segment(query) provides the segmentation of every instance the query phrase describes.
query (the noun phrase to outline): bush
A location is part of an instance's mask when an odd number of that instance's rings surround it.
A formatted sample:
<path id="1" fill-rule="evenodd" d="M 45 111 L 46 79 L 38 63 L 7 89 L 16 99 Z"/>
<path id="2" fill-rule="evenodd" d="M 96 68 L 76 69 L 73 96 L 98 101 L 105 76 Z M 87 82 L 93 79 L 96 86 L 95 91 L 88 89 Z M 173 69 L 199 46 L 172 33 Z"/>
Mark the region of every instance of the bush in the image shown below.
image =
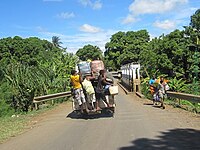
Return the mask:
<path id="1" fill-rule="evenodd" d="M 152 99 L 152 95 L 150 93 L 150 89 L 147 81 L 145 81 L 141 83 L 141 92 L 144 96 L 145 95 L 146 98 L 151 99 Z"/>
<path id="2" fill-rule="evenodd" d="M 14 109 L 11 108 L 9 104 L 8 104 L 3 100 L 1 100 L 0 103 L 0 117 L 9 116 L 10 116 L 14 113 Z"/>

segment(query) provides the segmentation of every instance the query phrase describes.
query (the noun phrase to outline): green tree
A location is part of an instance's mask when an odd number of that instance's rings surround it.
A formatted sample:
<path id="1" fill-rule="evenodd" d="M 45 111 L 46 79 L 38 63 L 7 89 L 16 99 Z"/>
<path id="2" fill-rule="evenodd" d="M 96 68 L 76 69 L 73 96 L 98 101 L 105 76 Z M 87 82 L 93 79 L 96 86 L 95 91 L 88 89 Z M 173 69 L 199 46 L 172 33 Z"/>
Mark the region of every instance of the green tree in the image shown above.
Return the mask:
<path id="1" fill-rule="evenodd" d="M 101 60 L 103 59 L 102 52 L 99 47 L 88 44 L 89 45 L 85 45 L 84 47 L 79 49 L 76 53 L 76 54 L 79 58 L 79 59 L 83 61 L 87 61 L 88 59 L 95 60 L 99 59 Z"/>
<path id="2" fill-rule="evenodd" d="M 200 31 L 200 9 L 198 9 L 195 13 L 195 14 L 191 16 L 191 22 L 190 23 L 191 27 L 199 31 Z"/>
<path id="3" fill-rule="evenodd" d="M 52 38 L 52 42 L 54 46 L 59 48 L 60 46 L 61 48 L 61 44 L 64 44 L 60 41 L 61 39 L 57 36 L 53 36 Z"/>
<path id="4" fill-rule="evenodd" d="M 116 70 L 119 69 L 121 65 L 130 62 L 140 62 L 140 54 L 143 50 L 147 48 L 148 44 L 149 38 L 148 32 L 145 30 L 141 30 L 136 32 L 132 31 L 124 32 L 119 32 L 113 35 L 112 36 L 110 42 L 106 43 L 105 47 L 106 49 L 106 51 L 104 53 L 106 62 L 108 66 L 109 67 L 114 69 L 112 70 Z M 109 60 L 113 61 L 111 62 L 113 63 L 109 63 Z"/>
<path id="5" fill-rule="evenodd" d="M 105 46 L 105 50 L 106 49 L 104 53 L 106 65 L 108 68 L 112 68 L 112 70 L 115 70 L 119 69 L 121 64 L 120 63 L 118 59 L 121 54 L 122 54 L 125 47 L 126 42 L 124 38 L 125 38 L 125 32 L 120 32 L 122 31 L 118 32 L 113 35 L 112 36 L 110 42 L 107 42 Z"/>
<path id="6" fill-rule="evenodd" d="M 0 101 L 2 101 L 1 105 L 7 105 L 4 107 L 11 106 L 17 111 L 28 111 L 29 106 L 32 105 L 32 101 L 34 96 L 42 95 L 51 93 L 62 92 L 69 89 L 69 76 L 72 69 L 75 65 L 78 59 L 75 55 L 68 53 L 64 52 L 63 48 L 56 47 L 51 43 L 46 40 L 41 40 L 36 37 L 32 37 L 24 39 L 16 35 L 14 38 L 9 37 L 7 38 L 0 39 L 0 78 L 0 89 L 2 89 L 0 95 Z M 8 109 L 2 109 L 3 111 Z"/>

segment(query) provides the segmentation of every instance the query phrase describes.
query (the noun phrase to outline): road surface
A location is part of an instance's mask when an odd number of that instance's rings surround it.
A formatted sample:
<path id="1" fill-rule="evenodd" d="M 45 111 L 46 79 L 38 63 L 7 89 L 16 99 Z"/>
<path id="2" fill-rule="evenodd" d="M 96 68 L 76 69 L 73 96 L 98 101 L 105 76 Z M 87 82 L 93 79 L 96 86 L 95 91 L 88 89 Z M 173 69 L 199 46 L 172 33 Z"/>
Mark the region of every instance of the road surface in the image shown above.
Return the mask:
<path id="1" fill-rule="evenodd" d="M 70 103 L 61 106 L 52 113 L 46 115 L 38 121 L 34 128 L 18 136 L 12 138 L 6 142 L 0 145 L 0 150 L 145 150 L 196 150 L 200 150 L 200 116 L 178 109 L 172 108 L 171 106 L 167 106 L 165 110 L 152 106 L 150 101 L 139 98 L 133 95 L 126 95 L 121 88 L 119 90 L 119 95 L 116 96 L 116 103 L 117 105 L 114 117 L 102 116 L 95 118 L 78 118 L 71 113 Z"/>

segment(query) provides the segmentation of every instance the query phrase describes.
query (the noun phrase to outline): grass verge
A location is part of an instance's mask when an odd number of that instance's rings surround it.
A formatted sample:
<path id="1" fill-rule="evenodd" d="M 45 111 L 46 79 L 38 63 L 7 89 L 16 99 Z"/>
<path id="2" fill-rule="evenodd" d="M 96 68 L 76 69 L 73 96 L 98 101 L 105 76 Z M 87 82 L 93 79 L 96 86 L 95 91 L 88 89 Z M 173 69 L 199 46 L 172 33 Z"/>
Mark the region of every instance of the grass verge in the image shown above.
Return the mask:
<path id="1" fill-rule="evenodd" d="M 30 129 L 34 123 L 32 120 L 33 118 L 38 116 L 45 112 L 54 108 L 55 108 L 56 105 L 52 106 L 49 105 L 48 107 L 45 107 L 41 109 L 36 111 L 36 110 L 29 112 L 25 114 L 19 114 L 15 115 L 3 117 L 0 118 L 0 143 L 2 143 L 9 139 L 9 138 L 14 137 L 22 133 L 28 129 Z"/>
<path id="2" fill-rule="evenodd" d="M 200 103 L 193 103 L 189 101 L 185 100 L 179 100 L 181 101 L 176 100 L 172 100 L 166 99 L 165 102 L 166 104 L 171 105 L 175 108 L 180 108 L 185 110 L 188 111 L 195 113 L 200 113 Z"/>

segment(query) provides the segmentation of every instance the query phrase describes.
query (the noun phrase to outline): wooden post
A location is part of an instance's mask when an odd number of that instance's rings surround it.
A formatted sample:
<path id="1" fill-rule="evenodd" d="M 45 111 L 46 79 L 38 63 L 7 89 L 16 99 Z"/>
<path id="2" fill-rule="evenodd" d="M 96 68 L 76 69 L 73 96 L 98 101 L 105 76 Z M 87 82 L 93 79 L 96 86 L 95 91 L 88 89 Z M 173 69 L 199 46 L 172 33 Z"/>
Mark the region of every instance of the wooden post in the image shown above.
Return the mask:
<path id="1" fill-rule="evenodd" d="M 181 100 L 179 98 L 178 101 L 179 106 L 181 106 Z"/>
<path id="2" fill-rule="evenodd" d="M 52 105 L 54 105 L 54 100 L 52 100 Z"/>
<path id="3" fill-rule="evenodd" d="M 134 81 L 133 86 L 134 84 L 134 92 L 140 92 L 140 79 L 135 79 L 132 81 Z"/>
<path id="4" fill-rule="evenodd" d="M 38 105 L 39 104 L 35 103 L 35 109 L 38 110 Z"/>
<path id="5" fill-rule="evenodd" d="M 133 85 L 134 91 L 135 93 L 136 91 L 136 83 L 134 78 L 134 84 L 133 82 L 134 87 Z"/>

